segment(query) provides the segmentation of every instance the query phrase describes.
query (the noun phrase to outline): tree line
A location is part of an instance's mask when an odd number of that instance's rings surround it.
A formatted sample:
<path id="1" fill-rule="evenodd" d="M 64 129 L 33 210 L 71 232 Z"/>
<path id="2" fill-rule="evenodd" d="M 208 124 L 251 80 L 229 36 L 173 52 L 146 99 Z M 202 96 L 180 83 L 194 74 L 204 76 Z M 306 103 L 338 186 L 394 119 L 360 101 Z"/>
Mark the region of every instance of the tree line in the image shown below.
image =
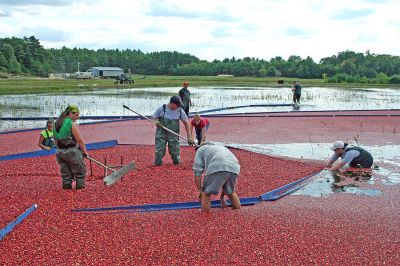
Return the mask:
<path id="1" fill-rule="evenodd" d="M 73 73 L 79 70 L 86 70 L 96 66 L 119 67 L 126 71 L 130 70 L 136 74 L 155 75 L 209 76 L 223 74 L 238 76 L 279 77 L 303 78 L 307 79 L 322 78 L 329 83 L 367 83 L 400 84 L 400 57 L 382 54 L 373 54 L 368 51 L 362 53 L 351 51 L 344 51 L 332 56 L 323 58 L 317 64 L 310 56 L 304 59 L 299 56 L 293 55 L 286 60 L 279 56 L 268 60 L 247 57 L 240 59 L 233 57 L 222 60 L 206 61 L 186 53 L 166 51 L 145 53 L 139 50 L 102 49 L 94 50 L 88 49 L 63 47 L 59 49 L 45 49 L 35 36 L 19 38 L 0 38 L 0 72 L 19 74 L 27 74 L 45 77 L 50 73 Z"/>

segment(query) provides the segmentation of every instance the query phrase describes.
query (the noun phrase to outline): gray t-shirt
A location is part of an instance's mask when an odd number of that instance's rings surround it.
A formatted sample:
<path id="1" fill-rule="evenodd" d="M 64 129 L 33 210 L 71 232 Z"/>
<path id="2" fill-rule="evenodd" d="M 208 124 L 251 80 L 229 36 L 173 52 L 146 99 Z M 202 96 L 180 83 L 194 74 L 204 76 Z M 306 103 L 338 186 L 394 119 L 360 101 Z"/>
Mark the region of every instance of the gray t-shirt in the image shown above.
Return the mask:
<path id="1" fill-rule="evenodd" d="M 342 161 L 348 164 L 355 158 L 359 156 L 360 154 L 360 152 L 356 150 L 351 150 L 349 151 L 345 150 Z M 341 157 L 339 156 L 335 153 L 334 153 L 331 158 L 331 159 L 333 162 L 337 160 L 337 159 Z"/>
<path id="2" fill-rule="evenodd" d="M 225 147 L 221 145 L 204 145 L 199 148 L 196 153 L 194 162 L 193 169 L 195 176 L 201 176 L 205 171 L 205 175 L 209 175 L 221 171 L 225 171 L 237 174 L 241 173 L 240 172 L 240 165 L 238 160 L 232 152 Z"/>
<path id="3" fill-rule="evenodd" d="M 163 117 L 170 120 L 177 120 L 179 119 L 184 122 L 188 120 L 188 118 L 184 111 L 183 112 L 182 108 L 178 108 L 174 110 L 170 109 L 167 104 L 165 108 L 165 115 L 164 112 L 163 106 L 159 107 L 154 113 L 152 116 L 153 119 L 158 119 L 159 117 Z"/>

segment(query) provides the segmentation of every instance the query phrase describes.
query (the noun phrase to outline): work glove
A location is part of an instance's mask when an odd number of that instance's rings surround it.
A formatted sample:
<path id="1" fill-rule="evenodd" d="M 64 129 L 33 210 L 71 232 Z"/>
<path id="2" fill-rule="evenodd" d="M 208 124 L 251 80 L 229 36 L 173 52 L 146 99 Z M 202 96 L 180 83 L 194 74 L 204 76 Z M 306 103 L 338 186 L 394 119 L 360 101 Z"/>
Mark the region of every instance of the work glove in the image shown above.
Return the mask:
<path id="1" fill-rule="evenodd" d="M 162 127 L 162 125 L 160 121 L 155 121 L 155 125 L 158 127 Z"/>
<path id="2" fill-rule="evenodd" d="M 189 145 L 194 146 L 195 145 L 195 141 L 192 139 L 188 139 L 188 143 Z"/>

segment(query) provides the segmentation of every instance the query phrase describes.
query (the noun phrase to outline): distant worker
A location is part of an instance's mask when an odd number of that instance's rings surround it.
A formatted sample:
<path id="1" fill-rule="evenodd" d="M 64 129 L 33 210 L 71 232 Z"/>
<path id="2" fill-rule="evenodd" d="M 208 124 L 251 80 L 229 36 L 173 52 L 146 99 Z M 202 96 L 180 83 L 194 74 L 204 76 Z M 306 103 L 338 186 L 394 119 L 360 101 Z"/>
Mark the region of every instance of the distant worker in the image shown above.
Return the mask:
<path id="1" fill-rule="evenodd" d="M 210 198 L 211 194 L 217 195 L 222 188 L 222 191 L 220 196 L 221 208 L 227 207 L 224 198 L 225 193 L 231 201 L 233 209 L 240 209 L 241 206 L 239 198 L 235 191 L 236 182 L 240 171 L 240 165 L 238 160 L 232 152 L 224 146 L 215 144 L 211 142 L 205 142 L 204 144 L 197 148 L 194 161 L 193 167 L 195 184 L 198 190 L 202 211 L 207 212 L 211 211 L 211 202 Z M 202 173 L 206 173 L 202 184 Z"/>
<path id="2" fill-rule="evenodd" d="M 206 138 L 206 133 L 208 129 L 210 124 L 208 120 L 208 119 L 200 117 L 200 115 L 198 114 L 196 114 L 191 122 L 190 127 L 190 131 L 193 137 L 193 128 L 195 128 L 197 143 L 199 145 L 203 144 L 205 142 Z"/>
<path id="3" fill-rule="evenodd" d="M 81 135 L 79 128 L 75 122 L 79 117 L 80 113 L 78 107 L 74 105 L 69 105 L 56 121 L 53 130 L 58 150 L 56 154 L 56 158 L 59 165 L 62 178 L 62 189 L 72 189 L 72 182 L 75 176 L 76 182 L 76 189 L 81 189 L 85 188 L 86 166 L 84 161 L 84 157 L 88 156 L 84 141 Z"/>
<path id="4" fill-rule="evenodd" d="M 300 104 L 301 93 L 302 87 L 300 84 L 295 81 L 294 80 L 292 89 L 293 95 L 293 103 L 298 105 L 299 104 Z"/>
<path id="5" fill-rule="evenodd" d="M 51 149 L 56 147 L 54 140 L 53 133 L 53 122 L 52 120 L 48 120 L 46 124 L 46 129 L 41 132 L 39 139 L 38 146 L 43 149 L 46 150 L 51 150 Z"/>
<path id="6" fill-rule="evenodd" d="M 186 80 L 183 84 L 183 88 L 179 91 L 179 96 L 181 99 L 183 103 L 183 108 L 187 116 L 189 115 L 189 109 L 192 104 L 191 99 L 191 94 L 188 88 L 189 83 Z"/>
<path id="7" fill-rule="evenodd" d="M 373 163 L 373 158 L 371 154 L 365 150 L 359 147 L 354 146 L 350 146 L 342 141 L 336 141 L 330 148 L 335 152 L 332 156 L 328 161 L 326 165 L 328 168 L 328 170 L 338 170 L 347 164 L 351 167 L 358 168 L 370 168 Z M 342 158 L 342 160 L 334 165 L 333 165 L 335 161 L 340 158 Z"/>
<path id="8" fill-rule="evenodd" d="M 162 165 L 162 160 L 164 156 L 166 151 L 166 146 L 168 142 L 168 150 L 170 154 L 174 164 L 179 164 L 181 160 L 180 157 L 180 145 L 178 136 L 164 129 L 160 126 L 167 128 L 179 135 L 180 129 L 179 119 L 183 122 L 187 134 L 188 144 L 193 146 L 195 143 L 190 132 L 188 118 L 185 113 L 181 108 L 183 105 L 179 96 L 171 96 L 169 104 L 165 104 L 157 109 L 152 116 L 153 119 L 158 119 L 155 140 L 155 159 L 154 164 L 158 166 Z"/>

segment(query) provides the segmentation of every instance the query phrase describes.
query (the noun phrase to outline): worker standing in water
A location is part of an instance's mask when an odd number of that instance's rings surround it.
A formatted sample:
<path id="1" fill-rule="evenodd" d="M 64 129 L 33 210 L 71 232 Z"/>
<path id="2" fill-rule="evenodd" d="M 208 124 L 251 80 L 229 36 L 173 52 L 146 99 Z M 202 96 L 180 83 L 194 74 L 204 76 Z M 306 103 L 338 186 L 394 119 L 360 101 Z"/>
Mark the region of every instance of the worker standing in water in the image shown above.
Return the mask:
<path id="1" fill-rule="evenodd" d="M 292 90 L 293 96 L 293 100 L 294 106 L 295 106 L 299 107 L 300 103 L 301 93 L 302 87 L 298 82 L 294 81 L 293 84 Z"/>
<path id="2" fill-rule="evenodd" d="M 179 91 L 179 97 L 181 98 L 183 105 L 183 107 L 182 107 L 184 111 L 187 116 L 189 115 L 189 109 L 192 104 L 191 99 L 191 94 L 188 88 L 189 83 L 186 80 L 183 84 L 183 88 Z"/>

